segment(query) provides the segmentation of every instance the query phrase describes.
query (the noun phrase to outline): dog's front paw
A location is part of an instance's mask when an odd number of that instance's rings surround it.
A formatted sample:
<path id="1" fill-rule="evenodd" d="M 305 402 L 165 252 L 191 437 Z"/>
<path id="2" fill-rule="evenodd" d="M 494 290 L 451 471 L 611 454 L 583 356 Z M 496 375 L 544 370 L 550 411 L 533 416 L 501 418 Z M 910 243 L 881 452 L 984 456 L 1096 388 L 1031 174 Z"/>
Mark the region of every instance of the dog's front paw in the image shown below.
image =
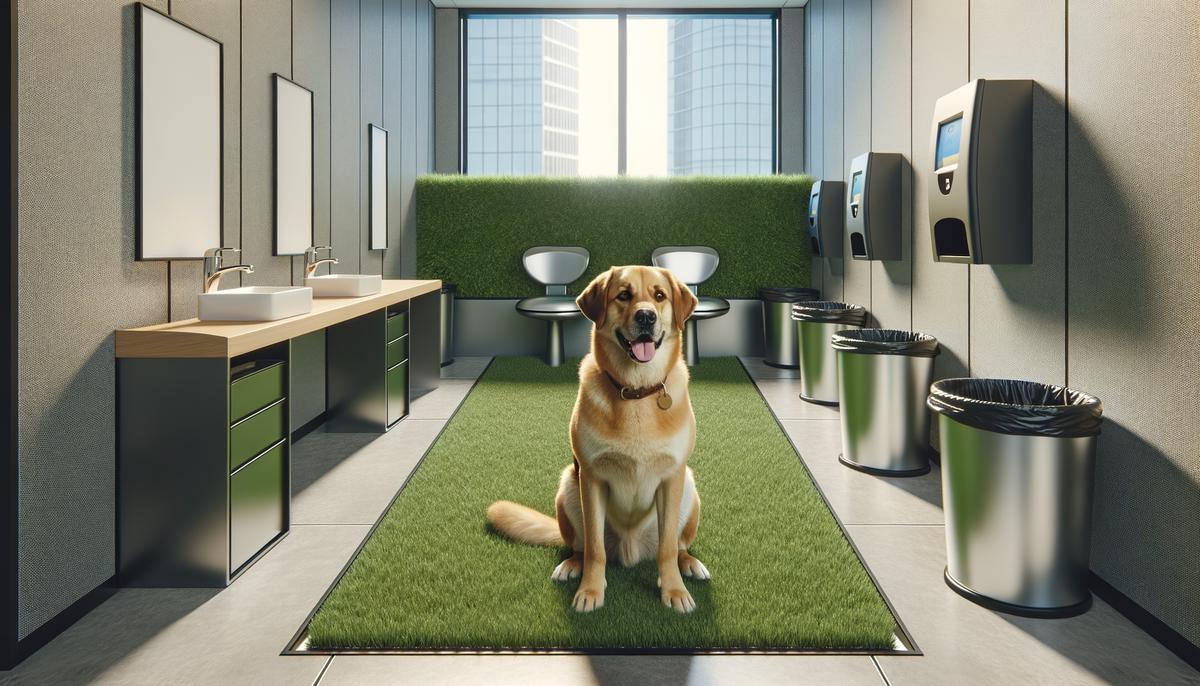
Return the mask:
<path id="1" fill-rule="evenodd" d="M 709 580 L 711 576 L 710 572 L 703 563 L 686 552 L 680 551 L 678 560 L 680 573 L 685 577 L 692 578 L 698 580 Z"/>
<path id="2" fill-rule="evenodd" d="M 673 609 L 680 613 L 690 613 L 696 608 L 696 604 L 690 592 L 681 585 L 677 587 L 665 587 L 661 589 L 661 599 L 664 605 Z"/>
<path id="3" fill-rule="evenodd" d="M 575 554 L 559 563 L 553 571 L 550 578 L 555 581 L 562 582 L 577 578 L 581 575 L 583 566 L 583 559 L 582 554 Z"/>
<path id="4" fill-rule="evenodd" d="M 604 605 L 604 588 L 587 588 L 581 587 L 574 596 L 573 605 L 574 610 L 583 613 L 590 612 L 598 609 Z"/>

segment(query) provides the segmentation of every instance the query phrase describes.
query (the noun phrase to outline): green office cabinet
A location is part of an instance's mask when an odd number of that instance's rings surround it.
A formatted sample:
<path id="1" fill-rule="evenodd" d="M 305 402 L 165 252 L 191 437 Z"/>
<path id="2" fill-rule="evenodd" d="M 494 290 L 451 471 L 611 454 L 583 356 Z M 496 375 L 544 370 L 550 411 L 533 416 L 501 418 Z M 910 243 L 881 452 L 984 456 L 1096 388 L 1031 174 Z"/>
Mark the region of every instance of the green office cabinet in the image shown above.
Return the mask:
<path id="1" fill-rule="evenodd" d="M 407 312 L 399 311 L 397 312 L 389 312 L 386 325 L 387 335 L 386 339 L 388 342 L 396 340 L 408 332 L 407 324 L 408 320 Z"/>
<path id="2" fill-rule="evenodd" d="M 387 344 L 387 368 L 390 369 L 408 359 L 408 337 L 404 336 Z"/>
<path id="3" fill-rule="evenodd" d="M 285 402 L 281 400 L 233 425 L 230 430 L 229 469 L 234 470 L 280 440 L 286 437 L 288 432 L 288 423 Z"/>
<path id="4" fill-rule="evenodd" d="M 284 397 L 286 391 L 285 366 L 282 361 L 263 360 L 244 363 L 231 371 L 229 422 L 234 423 L 271 404 Z"/>
<path id="5" fill-rule="evenodd" d="M 235 573 L 284 530 L 286 524 L 284 502 L 286 496 L 287 474 L 285 469 L 286 441 L 282 439 L 278 444 L 243 466 L 231 475 L 229 484 L 230 514 L 230 567 Z"/>
<path id="6" fill-rule="evenodd" d="M 408 364 L 406 360 L 387 371 L 387 419 L 389 426 L 404 417 L 408 411 Z"/>

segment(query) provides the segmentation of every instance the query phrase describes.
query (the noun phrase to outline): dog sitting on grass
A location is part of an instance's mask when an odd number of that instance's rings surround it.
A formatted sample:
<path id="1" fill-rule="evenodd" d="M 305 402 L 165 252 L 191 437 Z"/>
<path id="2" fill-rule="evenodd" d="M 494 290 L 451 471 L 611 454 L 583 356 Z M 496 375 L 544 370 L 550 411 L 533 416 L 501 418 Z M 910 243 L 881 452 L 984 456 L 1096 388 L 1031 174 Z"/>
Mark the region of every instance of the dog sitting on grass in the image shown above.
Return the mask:
<path id="1" fill-rule="evenodd" d="M 575 610 L 588 613 L 603 606 L 605 598 L 607 556 L 616 555 L 627 568 L 654 554 L 657 560 L 661 601 L 682 614 L 693 611 L 696 602 L 683 584 L 683 576 L 704 580 L 711 578 L 705 566 L 687 551 L 697 534 L 700 501 L 688 461 L 695 445 L 696 426 L 688 391 L 689 373 L 682 354 L 682 329 L 698 303 L 694 294 L 667 269 L 643 266 L 614 267 L 594 279 L 577 299 L 578 308 L 594 323 L 590 351 L 579 367 L 580 386 L 569 430 L 574 462 L 563 470 L 555 502 L 556 518 L 510 501 L 497 501 L 488 508 L 487 519 L 496 530 L 517 541 L 539 545 L 571 547 L 573 554 L 554 569 L 551 578 L 561 582 L 583 576 L 572 603 Z"/>

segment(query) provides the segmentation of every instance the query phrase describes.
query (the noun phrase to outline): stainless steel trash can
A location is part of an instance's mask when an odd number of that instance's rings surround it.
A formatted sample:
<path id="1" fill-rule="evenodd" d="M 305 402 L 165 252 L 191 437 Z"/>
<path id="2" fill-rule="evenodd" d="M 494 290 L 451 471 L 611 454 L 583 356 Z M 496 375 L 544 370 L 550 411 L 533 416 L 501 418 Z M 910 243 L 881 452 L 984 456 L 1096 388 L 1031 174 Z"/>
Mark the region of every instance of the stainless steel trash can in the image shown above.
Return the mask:
<path id="1" fill-rule="evenodd" d="M 814 301 L 794 304 L 792 308 L 792 316 L 797 323 L 800 353 L 801 387 L 801 398 L 810 402 L 829 405 L 837 405 L 839 401 L 836 356 L 831 344 L 832 335 L 839 331 L 860 328 L 865 324 L 866 312 L 862 306 L 833 301 Z"/>
<path id="2" fill-rule="evenodd" d="M 946 583 L 955 591 L 977 603 L 999 611 L 1031 617 L 1068 617 L 1085 612 L 1091 605 L 1088 581 L 1095 445 L 1102 421 L 1102 405 L 1096 397 L 1078 391 L 1031 382 L 996 379 L 949 379 L 933 383 L 927 404 L 939 415 L 942 478 L 947 550 Z"/>
<path id="3" fill-rule="evenodd" d="M 816 301 L 819 297 L 819 291 L 810 288 L 790 287 L 766 287 L 758 289 L 761 302 L 764 330 L 764 364 L 780 368 L 797 369 L 799 364 L 798 326 L 791 316 L 792 305 L 797 302 Z"/>
<path id="4" fill-rule="evenodd" d="M 454 328 L 454 307 L 457 289 L 456 284 L 450 283 L 443 283 L 440 293 L 440 365 L 444 367 L 454 362 L 453 332 Z"/>
<path id="5" fill-rule="evenodd" d="M 936 338 L 922 333 L 883 329 L 842 330 L 832 336 L 832 346 L 836 353 L 841 408 L 840 417 L 843 451 L 838 459 L 845 465 L 864 472 L 885 476 L 917 476 L 929 472 L 929 436 L 930 414 L 925 402 L 932 379 L 934 358 L 939 352 Z"/>

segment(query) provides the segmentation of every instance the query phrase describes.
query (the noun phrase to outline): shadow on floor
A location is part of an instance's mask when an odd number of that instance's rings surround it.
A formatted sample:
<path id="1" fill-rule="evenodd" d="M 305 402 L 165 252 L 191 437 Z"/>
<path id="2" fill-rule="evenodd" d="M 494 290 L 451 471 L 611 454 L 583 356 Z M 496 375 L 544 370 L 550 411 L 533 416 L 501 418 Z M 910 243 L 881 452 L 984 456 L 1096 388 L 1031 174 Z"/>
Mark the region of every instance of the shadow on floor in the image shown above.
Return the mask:
<path id="1" fill-rule="evenodd" d="M 335 468 L 343 461 L 379 438 L 383 434 L 361 433 L 329 433 L 321 426 L 292 445 L 292 496 L 296 496 Z"/>
<path id="2" fill-rule="evenodd" d="M 589 666 L 599 686 L 622 686 L 628 684 L 654 684 L 658 686 L 684 686 L 688 683 L 693 656 L 685 655 L 632 656 L 624 655 L 592 655 L 588 657 Z"/>
<path id="3" fill-rule="evenodd" d="M 5 678 L 13 678 L 15 683 L 90 683 L 99 679 L 112 668 L 126 662 L 156 636 L 216 596 L 222 589 L 159 589 L 131 588 L 122 590 L 22 663 L 12 672 L 0 672 L 0 682 L 8 683 Z M 64 664 L 70 664 L 69 671 L 64 671 Z"/>

